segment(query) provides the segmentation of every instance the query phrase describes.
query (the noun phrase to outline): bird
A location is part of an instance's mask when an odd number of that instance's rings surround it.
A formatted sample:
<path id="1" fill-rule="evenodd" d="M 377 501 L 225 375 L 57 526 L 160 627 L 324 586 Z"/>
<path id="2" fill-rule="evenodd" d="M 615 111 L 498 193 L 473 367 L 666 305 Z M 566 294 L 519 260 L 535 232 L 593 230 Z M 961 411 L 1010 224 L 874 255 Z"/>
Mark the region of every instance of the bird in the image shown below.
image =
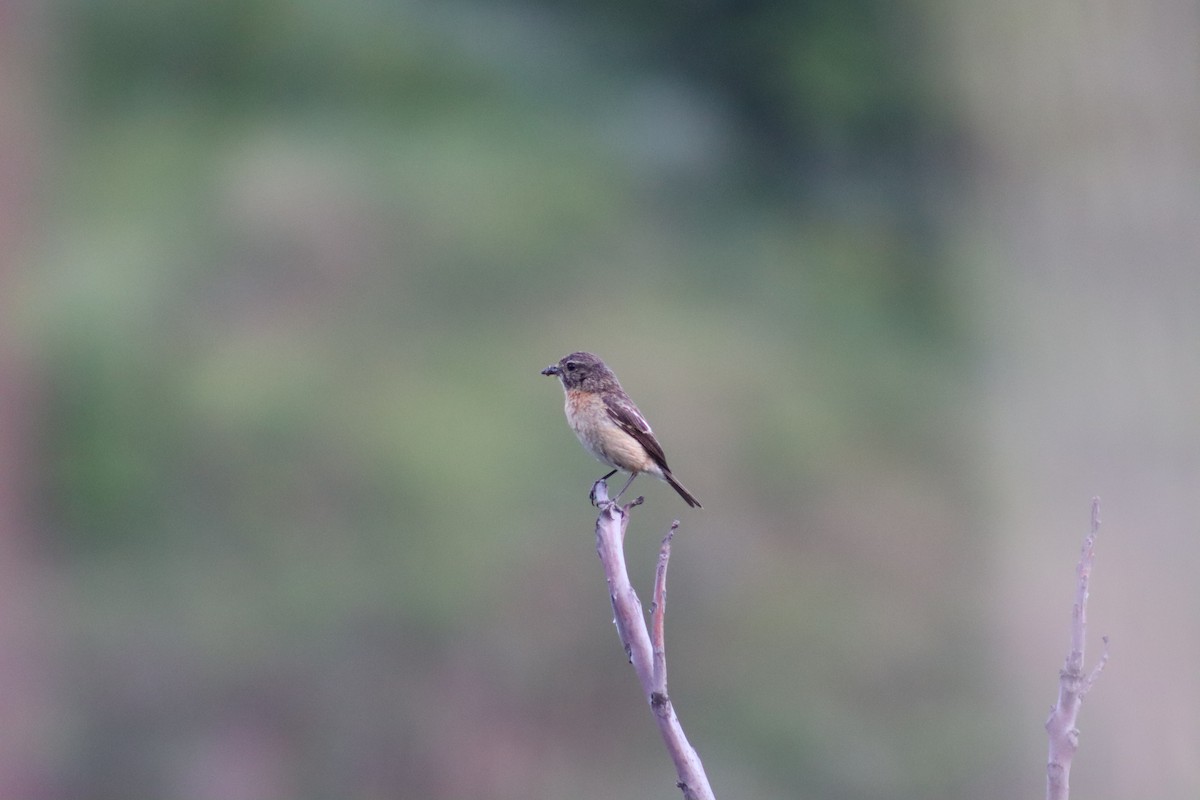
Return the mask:
<path id="1" fill-rule="evenodd" d="M 640 472 L 649 473 L 667 482 L 690 507 L 701 508 L 700 502 L 676 479 L 668 465 L 663 449 L 643 415 L 621 386 L 615 374 L 599 357 L 591 353 L 579 351 L 570 354 L 542 370 L 540 374 L 559 377 L 565 394 L 565 412 L 568 423 L 585 449 L 600 461 L 614 469 L 600 479 L 605 481 L 621 469 L 631 474 L 614 501 L 618 500 Z"/>

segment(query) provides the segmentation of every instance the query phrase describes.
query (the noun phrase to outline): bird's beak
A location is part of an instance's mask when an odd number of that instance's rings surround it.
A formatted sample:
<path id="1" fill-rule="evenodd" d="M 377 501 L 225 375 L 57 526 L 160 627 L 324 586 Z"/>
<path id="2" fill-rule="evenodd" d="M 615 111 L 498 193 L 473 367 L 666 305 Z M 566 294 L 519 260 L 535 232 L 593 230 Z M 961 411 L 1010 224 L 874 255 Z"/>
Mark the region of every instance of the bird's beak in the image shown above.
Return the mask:
<path id="1" fill-rule="evenodd" d="M 541 371 L 541 374 L 546 376 L 559 375 L 561 371 L 559 365 L 553 364 L 546 368 Z"/>

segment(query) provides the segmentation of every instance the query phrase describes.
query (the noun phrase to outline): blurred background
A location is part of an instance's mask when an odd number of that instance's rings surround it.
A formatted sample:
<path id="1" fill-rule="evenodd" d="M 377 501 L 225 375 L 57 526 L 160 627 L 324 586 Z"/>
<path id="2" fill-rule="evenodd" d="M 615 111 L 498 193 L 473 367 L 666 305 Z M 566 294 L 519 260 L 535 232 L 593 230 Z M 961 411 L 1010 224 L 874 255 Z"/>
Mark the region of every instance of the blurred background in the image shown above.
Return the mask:
<path id="1" fill-rule="evenodd" d="M 1084 706 L 1072 781 L 1079 797 L 1200 797 L 1200 591 L 1200 12 L 1194 2 L 988 3 L 856 0 L 665 3 L 520 0 L 215 0 L 8 0 L 0 8 L 0 789 L 4 799 L 677 798 L 674 774 L 615 634 L 594 542 L 588 487 L 602 473 L 565 426 L 560 387 L 537 372 L 574 348 L 602 354 L 647 415 L 702 511 L 689 511 L 667 486 L 644 477 L 628 543 L 630 572 L 646 597 L 661 534 L 678 517 L 667 627 L 671 696 L 720 798 L 1005 798 L 1042 796 L 1048 714 L 1066 650 L 1076 562 L 1094 494 L 1105 501 L 1092 594 L 1089 663 L 1108 633 L 1113 660 Z"/>

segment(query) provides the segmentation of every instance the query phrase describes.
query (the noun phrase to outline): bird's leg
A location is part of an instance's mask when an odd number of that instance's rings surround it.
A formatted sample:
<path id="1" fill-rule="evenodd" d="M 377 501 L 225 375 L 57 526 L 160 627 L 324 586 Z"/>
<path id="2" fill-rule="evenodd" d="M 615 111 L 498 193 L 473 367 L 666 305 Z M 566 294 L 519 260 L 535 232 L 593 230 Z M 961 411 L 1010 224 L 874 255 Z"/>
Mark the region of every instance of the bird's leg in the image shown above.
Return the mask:
<path id="1" fill-rule="evenodd" d="M 613 499 L 614 503 L 618 502 L 621 496 L 629 487 L 638 474 L 637 472 L 632 472 L 629 478 L 621 489 Z"/>
<path id="2" fill-rule="evenodd" d="M 605 481 L 614 475 L 619 470 L 613 469 L 593 484 L 592 490 L 589 493 L 589 499 L 593 505 L 596 505 L 595 491 L 596 485 L 602 481 Z"/>

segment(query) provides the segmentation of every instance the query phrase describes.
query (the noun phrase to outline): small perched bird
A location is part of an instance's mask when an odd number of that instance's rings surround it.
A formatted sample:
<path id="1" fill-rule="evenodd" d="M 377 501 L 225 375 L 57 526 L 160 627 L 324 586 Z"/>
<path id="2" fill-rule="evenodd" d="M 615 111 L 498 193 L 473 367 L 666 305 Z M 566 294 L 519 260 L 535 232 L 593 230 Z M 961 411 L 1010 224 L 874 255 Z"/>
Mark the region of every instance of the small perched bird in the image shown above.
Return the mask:
<path id="1" fill-rule="evenodd" d="M 573 352 L 541 371 L 543 375 L 560 377 L 565 393 L 565 413 L 570 426 L 583 446 L 600 461 L 614 468 L 600 480 L 605 480 L 620 470 L 631 472 L 630 477 L 614 500 L 619 499 L 639 473 L 646 472 L 665 480 L 691 507 L 701 507 L 701 503 L 677 481 L 667 464 L 664 452 L 645 419 L 621 386 L 616 376 L 599 357 L 587 352 Z"/>

